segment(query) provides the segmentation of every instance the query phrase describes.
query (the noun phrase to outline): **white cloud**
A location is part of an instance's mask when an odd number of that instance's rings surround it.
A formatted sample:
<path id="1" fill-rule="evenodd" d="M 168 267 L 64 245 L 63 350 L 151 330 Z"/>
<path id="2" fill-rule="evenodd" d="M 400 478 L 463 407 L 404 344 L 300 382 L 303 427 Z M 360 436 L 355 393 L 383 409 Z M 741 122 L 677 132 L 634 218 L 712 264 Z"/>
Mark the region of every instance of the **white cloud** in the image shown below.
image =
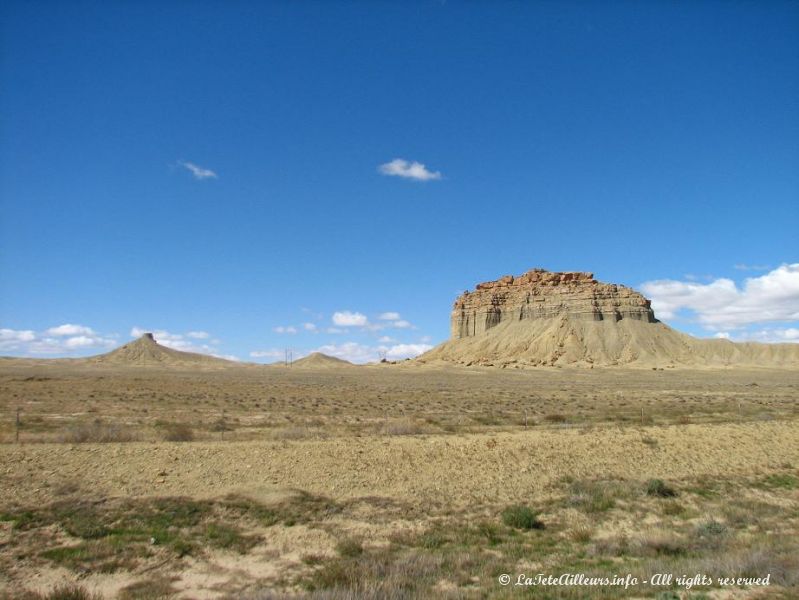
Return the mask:
<path id="1" fill-rule="evenodd" d="M 400 360 L 414 357 L 432 348 L 429 344 L 398 344 L 391 346 L 384 345 L 374 346 L 352 342 L 345 342 L 338 344 L 329 344 L 318 347 L 315 351 L 356 363 L 377 362 L 383 354 L 388 360 Z"/>
<path id="2" fill-rule="evenodd" d="M 750 271 L 764 271 L 769 270 L 770 267 L 767 265 L 752 265 L 740 263 L 734 265 L 735 270 Z"/>
<path id="3" fill-rule="evenodd" d="M 281 349 L 270 349 L 264 350 L 253 351 L 249 353 L 250 357 L 257 358 L 284 359 L 285 355 L 285 350 Z"/>
<path id="4" fill-rule="evenodd" d="M 396 341 L 396 340 L 388 336 L 383 336 L 378 339 L 378 342 L 386 344 L 387 343 L 391 343 Z"/>
<path id="5" fill-rule="evenodd" d="M 3 327 L 0 331 L 0 351 L 15 351 L 25 348 L 28 344 L 36 339 L 36 335 L 34 331 L 30 330 L 15 330 Z"/>
<path id="6" fill-rule="evenodd" d="M 736 342 L 747 342 L 752 341 L 766 343 L 799 343 L 799 327 L 789 327 L 785 328 L 768 328 L 751 331 L 743 331 L 733 335 L 726 332 L 717 333 L 713 337 L 720 338 L 729 339 Z"/>
<path id="7" fill-rule="evenodd" d="M 64 324 L 59 326 L 50 328 L 46 331 L 47 334 L 55 336 L 66 336 L 85 335 L 89 336 L 94 334 L 94 332 L 90 327 L 74 324 Z"/>
<path id="8" fill-rule="evenodd" d="M 297 334 L 297 329 L 292 326 L 278 326 L 273 329 L 276 333 L 283 334 Z"/>
<path id="9" fill-rule="evenodd" d="M 178 161 L 179 165 L 185 168 L 192 173 L 195 179 L 202 180 L 210 178 L 217 178 L 217 174 L 213 171 L 199 166 L 193 163 L 186 161 Z"/>
<path id="10" fill-rule="evenodd" d="M 91 328 L 79 325 L 66 324 L 59 326 L 51 327 L 40 333 L 30 330 L 0 329 L 0 352 L 14 352 L 20 354 L 68 354 L 77 350 L 93 348 L 103 349 L 113 347 L 116 343 L 114 339 L 96 334 Z"/>
<path id="11" fill-rule="evenodd" d="M 187 337 L 195 339 L 208 339 L 210 336 L 210 334 L 204 331 L 191 331 L 186 334 Z"/>
<path id="12" fill-rule="evenodd" d="M 378 166 L 379 173 L 389 176 L 396 176 L 421 181 L 438 180 L 442 178 L 441 172 L 435 172 L 428 170 L 424 164 L 415 161 L 411 162 L 403 159 L 398 158 Z"/>
<path id="13" fill-rule="evenodd" d="M 21 342 L 32 341 L 36 338 L 34 331 L 30 330 L 15 330 L 4 328 L 0 330 L 0 341 L 17 341 Z"/>
<path id="14" fill-rule="evenodd" d="M 64 347 L 71 349 L 88 348 L 93 347 L 97 345 L 97 339 L 89 336 L 82 335 L 67 338 L 64 342 Z"/>
<path id="15" fill-rule="evenodd" d="M 338 334 L 347 333 L 347 331 L 346 330 L 334 327 L 329 327 L 327 328 L 326 328 L 325 332 L 329 334 Z"/>
<path id="16" fill-rule="evenodd" d="M 358 312 L 344 311 L 338 311 L 333 314 L 332 318 L 333 324 L 340 327 L 361 326 L 365 326 L 368 324 L 368 320 L 366 316 Z"/>
<path id="17" fill-rule="evenodd" d="M 799 320 L 799 263 L 783 265 L 759 277 L 747 278 L 740 289 L 731 279 L 721 278 L 706 284 L 668 280 L 653 281 L 642 284 L 641 289 L 650 298 L 657 317 L 668 320 L 676 317 L 679 311 L 688 310 L 694 313 L 698 322 L 707 328 L 713 330 L 735 329 L 758 323 Z"/>
<path id="18" fill-rule="evenodd" d="M 198 343 L 192 340 L 203 339 L 189 334 L 206 333 L 196 331 L 183 334 L 175 333 L 164 330 L 145 329 L 135 326 L 131 330 L 130 335 L 134 338 L 139 338 L 145 333 L 152 333 L 155 340 L 162 345 L 180 351 L 204 354 L 220 358 L 239 361 L 237 357 L 230 355 L 222 354 L 217 347 L 220 341 L 215 339 L 205 343 Z M 207 334 L 209 338 L 211 334 Z"/>
<path id="19" fill-rule="evenodd" d="M 413 358 L 433 348 L 433 346 L 426 344 L 400 344 L 390 347 L 386 353 L 386 358 L 393 360 L 401 360 L 407 358 Z"/>
<path id="20" fill-rule="evenodd" d="M 731 336 L 729 332 L 718 332 L 712 337 L 719 339 L 724 339 L 728 340 L 732 337 Z"/>
<path id="21" fill-rule="evenodd" d="M 397 320 L 392 323 L 392 326 L 396 328 L 401 329 L 411 328 L 412 324 L 406 320 Z"/>
<path id="22" fill-rule="evenodd" d="M 360 344 L 356 342 L 346 342 L 339 344 L 329 344 L 321 346 L 315 350 L 324 354 L 357 363 L 362 363 L 375 361 L 379 360 L 377 350 L 367 345 Z"/>
<path id="23" fill-rule="evenodd" d="M 396 321 L 401 319 L 401 315 L 397 312 L 385 312 L 380 314 L 378 318 L 379 320 L 392 321 Z"/>
<path id="24" fill-rule="evenodd" d="M 318 330 L 317 325 L 313 323 L 307 322 L 303 324 L 303 328 L 307 331 L 313 332 L 317 332 Z"/>

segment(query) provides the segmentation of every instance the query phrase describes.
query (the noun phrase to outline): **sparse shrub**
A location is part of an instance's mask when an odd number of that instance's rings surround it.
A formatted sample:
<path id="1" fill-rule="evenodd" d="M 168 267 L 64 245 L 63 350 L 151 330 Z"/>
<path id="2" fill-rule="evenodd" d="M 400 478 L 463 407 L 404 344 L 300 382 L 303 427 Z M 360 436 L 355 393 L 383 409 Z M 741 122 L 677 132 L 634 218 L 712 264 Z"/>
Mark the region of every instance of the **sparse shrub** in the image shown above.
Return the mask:
<path id="1" fill-rule="evenodd" d="M 224 417 L 220 417 L 220 418 L 216 420 L 210 425 L 209 430 L 213 432 L 224 432 L 233 430 L 233 427 L 226 421 Z"/>
<path id="2" fill-rule="evenodd" d="M 765 487 L 788 489 L 796 489 L 799 485 L 799 479 L 793 475 L 785 473 L 787 474 L 773 474 L 766 477 L 762 480 L 762 485 Z"/>
<path id="3" fill-rule="evenodd" d="M 646 484 L 646 495 L 661 498 L 670 498 L 675 497 L 678 495 L 677 491 L 660 479 L 649 479 Z"/>
<path id="4" fill-rule="evenodd" d="M 45 595 L 43 596 L 43 600 L 102 600 L 101 594 L 89 592 L 84 586 L 72 583 L 58 585 Z"/>
<path id="5" fill-rule="evenodd" d="M 646 535 L 639 539 L 637 545 L 644 554 L 650 554 L 670 556 L 678 556 L 687 553 L 687 547 L 685 541 L 670 532 L 657 531 Z"/>
<path id="6" fill-rule="evenodd" d="M 710 519 L 697 526 L 696 532 L 699 537 L 714 537 L 726 534 L 727 532 L 727 527 L 722 523 L 713 519 Z"/>
<path id="7" fill-rule="evenodd" d="M 242 554 L 246 553 L 250 549 L 257 544 L 260 540 L 257 536 L 248 536 L 241 533 L 238 528 L 227 524 L 214 522 L 208 524 L 205 528 L 204 537 L 213 545 L 217 547 L 231 550 L 235 550 Z"/>
<path id="8" fill-rule="evenodd" d="M 193 428 L 189 425 L 184 423 L 168 423 L 163 426 L 163 438 L 165 441 L 176 442 L 186 442 L 193 441 L 195 437 Z"/>
<path id="9" fill-rule="evenodd" d="M 684 514 L 686 510 L 683 505 L 676 501 L 671 501 L 663 504 L 661 509 L 663 514 L 669 516 L 678 516 Z"/>
<path id="10" fill-rule="evenodd" d="M 431 531 L 423 534 L 418 538 L 419 546 L 428 549 L 438 549 L 446 543 L 446 538 L 436 531 Z"/>
<path id="11" fill-rule="evenodd" d="M 728 529 L 726 525 L 713 519 L 708 519 L 696 527 L 694 534 L 699 541 L 701 546 L 706 548 L 717 549 L 723 544 L 728 533 Z"/>
<path id="12" fill-rule="evenodd" d="M 552 414 L 548 414 L 544 416 L 544 420 L 549 423 L 563 423 L 567 422 L 567 418 L 564 414 L 554 413 Z"/>
<path id="13" fill-rule="evenodd" d="M 91 423 L 82 423 L 73 425 L 68 428 L 62 437 L 63 442 L 68 443 L 119 443 L 135 441 L 139 438 L 131 428 L 127 426 L 103 423 L 102 421 L 97 420 Z"/>
<path id="14" fill-rule="evenodd" d="M 155 575 L 148 578 L 131 584 L 123 588 L 117 596 L 117 600 L 160 600 L 173 597 L 177 592 L 172 586 L 170 578 L 163 576 L 159 576 Z"/>
<path id="15" fill-rule="evenodd" d="M 385 435 L 416 435 L 422 433 L 422 428 L 417 424 L 409 420 L 398 420 L 386 422 L 380 431 Z"/>
<path id="16" fill-rule="evenodd" d="M 344 539 L 337 544 L 336 549 L 342 557 L 356 557 L 363 554 L 363 548 L 360 541 L 352 539 Z"/>
<path id="17" fill-rule="evenodd" d="M 593 555 L 604 556 L 611 556 L 616 557 L 625 555 L 629 553 L 630 547 L 629 540 L 625 535 L 599 539 L 594 542 L 591 552 Z"/>
<path id="18" fill-rule="evenodd" d="M 475 528 L 480 537 L 485 539 L 489 545 L 493 546 L 502 542 L 502 533 L 499 526 L 495 523 L 490 521 L 481 521 Z"/>
<path id="19" fill-rule="evenodd" d="M 526 506 L 522 505 L 514 505 L 505 509 L 502 514 L 502 521 L 508 526 L 517 529 L 529 530 L 536 529 L 544 529 L 544 523 L 539 520 L 537 512 Z"/>
<path id="20" fill-rule="evenodd" d="M 592 538 L 594 533 L 593 528 L 587 525 L 583 524 L 575 527 L 569 531 L 569 538 L 573 541 L 579 543 L 585 543 L 589 542 Z"/>
<path id="21" fill-rule="evenodd" d="M 615 500 L 613 491 L 609 483 L 605 482 L 591 481 L 576 481 L 571 483 L 571 495 L 568 500 L 569 504 L 579 508 L 589 513 L 595 513 L 604 512 L 611 509 L 615 506 Z"/>
<path id="22" fill-rule="evenodd" d="M 326 433 L 321 430 L 312 429 L 308 427 L 299 426 L 275 430 L 272 434 L 272 438 L 280 440 L 293 440 L 314 439 L 318 439 L 327 437 Z"/>

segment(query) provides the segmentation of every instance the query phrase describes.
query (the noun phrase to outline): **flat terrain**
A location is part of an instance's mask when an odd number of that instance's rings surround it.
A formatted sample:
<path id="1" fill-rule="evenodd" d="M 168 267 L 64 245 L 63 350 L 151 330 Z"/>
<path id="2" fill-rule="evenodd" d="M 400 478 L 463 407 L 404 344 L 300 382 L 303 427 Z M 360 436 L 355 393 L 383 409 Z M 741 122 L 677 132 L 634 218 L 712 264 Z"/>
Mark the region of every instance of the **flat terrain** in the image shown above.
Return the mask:
<path id="1" fill-rule="evenodd" d="M 104 598 L 512 598 L 761 598 L 791 598 L 799 595 L 799 373 L 782 370 L 487 369 L 401 365 L 315 369 L 246 366 L 216 369 L 127 368 L 0 360 L 0 598 L 62 598 L 51 590 L 66 582 Z M 708 574 L 715 582 L 700 586 L 557 587 L 500 586 L 500 574 L 611 575 Z M 715 577 L 766 577 L 771 585 L 720 585 Z"/>

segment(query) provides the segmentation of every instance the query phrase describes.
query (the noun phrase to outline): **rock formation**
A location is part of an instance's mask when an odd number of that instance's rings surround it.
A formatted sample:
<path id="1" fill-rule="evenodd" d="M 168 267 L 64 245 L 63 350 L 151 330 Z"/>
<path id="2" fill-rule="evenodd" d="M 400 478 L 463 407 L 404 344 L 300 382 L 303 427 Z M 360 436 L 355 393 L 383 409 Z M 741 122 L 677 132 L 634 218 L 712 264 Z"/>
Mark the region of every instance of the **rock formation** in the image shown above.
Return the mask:
<path id="1" fill-rule="evenodd" d="M 105 354 L 88 358 L 83 360 L 96 364 L 118 366 L 143 366 L 219 368 L 239 364 L 234 362 L 208 355 L 175 350 L 158 344 L 152 333 L 144 333 L 141 337 L 110 352 Z"/>
<path id="2" fill-rule="evenodd" d="M 508 275 L 497 280 L 478 284 L 475 290 L 465 292 L 456 299 L 451 316 L 451 339 L 416 359 L 419 363 L 451 362 L 469 365 L 520 367 L 548 365 L 606 366 L 627 365 L 651 367 L 748 365 L 752 366 L 799 367 L 799 344 L 781 344 L 733 343 L 726 340 L 697 339 L 674 330 L 656 319 L 649 300 L 632 288 L 596 281 L 591 273 L 579 272 L 556 273 L 534 269 L 518 277 Z"/>
<path id="3" fill-rule="evenodd" d="M 624 286 L 601 283 L 594 279 L 592 273 L 580 272 L 553 273 L 540 269 L 533 269 L 518 277 L 508 275 L 497 280 L 478 284 L 474 292 L 466 292 L 456 299 L 451 319 L 451 335 L 453 339 L 480 335 L 504 321 L 520 321 L 538 319 L 547 319 L 562 316 L 595 321 L 633 319 L 650 323 L 655 321 L 650 301 L 637 292 Z"/>
<path id="4" fill-rule="evenodd" d="M 294 361 L 291 365 L 292 368 L 325 369 L 355 366 L 351 362 L 335 357 L 318 352 L 314 352 L 305 357 Z"/>

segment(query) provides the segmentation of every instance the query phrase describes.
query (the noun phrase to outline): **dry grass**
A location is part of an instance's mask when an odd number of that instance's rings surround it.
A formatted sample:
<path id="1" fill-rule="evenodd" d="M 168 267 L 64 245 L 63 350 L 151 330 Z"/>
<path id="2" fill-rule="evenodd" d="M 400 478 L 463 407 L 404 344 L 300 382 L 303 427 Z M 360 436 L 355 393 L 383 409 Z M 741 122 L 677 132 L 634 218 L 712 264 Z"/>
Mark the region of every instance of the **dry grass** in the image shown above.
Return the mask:
<path id="1" fill-rule="evenodd" d="M 546 369 L 527 371 L 415 368 L 399 366 L 319 370 L 286 369 L 193 371 L 51 365 L 32 368 L 11 364 L 0 364 L 0 403 L 6 417 L 0 420 L 0 441 L 13 442 L 16 436 L 14 418 L 17 407 L 21 409 L 20 441 L 61 441 L 65 426 L 90 424 L 97 418 L 110 425 L 121 425 L 146 440 L 162 439 L 158 422 L 192 423 L 198 437 L 227 440 L 264 439 L 271 430 L 298 428 L 322 429 L 330 437 L 371 433 L 395 422 L 411 424 L 409 432 L 420 426 L 423 433 L 457 434 L 491 430 L 529 429 L 610 424 L 641 425 L 641 407 L 653 425 L 734 422 L 799 417 L 795 396 L 799 375 L 786 371 L 709 371 L 579 370 Z M 650 434 L 642 442 L 657 447 L 657 436 Z"/>
<path id="2" fill-rule="evenodd" d="M 119 443 L 137 441 L 140 437 L 137 432 L 128 426 L 119 424 L 107 424 L 100 421 L 96 421 L 91 423 L 83 423 L 70 426 L 62 436 L 62 441 L 68 443 Z"/>
<path id="3" fill-rule="evenodd" d="M 380 430 L 383 435 L 417 435 L 424 432 L 423 428 L 419 424 L 407 419 L 403 419 L 401 420 L 395 420 L 384 423 Z"/>
<path id="4" fill-rule="evenodd" d="M 392 367 L 315 371 L 292 370 L 211 372 L 50 368 L 34 371 L 0 365 L 0 400 L 7 416 L 22 405 L 21 445 L 3 444 L 4 469 L 0 474 L 0 588 L 24 589 L 36 574 L 56 571 L 73 580 L 70 597 L 45 588 L 2 598 L 93 600 L 88 583 L 125 581 L 121 600 L 167 598 L 177 593 L 200 597 L 222 589 L 233 598 L 585 598 L 584 589 L 506 589 L 496 584 L 499 573 L 531 572 L 603 574 L 629 572 L 644 578 L 656 572 L 706 573 L 712 576 L 773 576 L 765 597 L 799 597 L 799 513 L 796 430 L 798 374 L 759 372 L 578 371 L 548 370 L 520 372 Z M 597 590 L 592 598 L 655 597 L 680 591 L 672 589 Z M 13 418 L 0 422 L 2 440 L 14 442 Z M 720 590 L 716 585 L 691 591 L 695 600 Z M 76 446 L 28 444 L 43 441 L 70 442 Z M 106 442 L 101 448 L 79 442 Z"/>
<path id="5" fill-rule="evenodd" d="M 195 436 L 194 429 L 189 425 L 185 423 L 165 423 L 161 425 L 162 431 L 162 437 L 164 441 L 177 442 L 189 442 L 195 440 Z"/>

